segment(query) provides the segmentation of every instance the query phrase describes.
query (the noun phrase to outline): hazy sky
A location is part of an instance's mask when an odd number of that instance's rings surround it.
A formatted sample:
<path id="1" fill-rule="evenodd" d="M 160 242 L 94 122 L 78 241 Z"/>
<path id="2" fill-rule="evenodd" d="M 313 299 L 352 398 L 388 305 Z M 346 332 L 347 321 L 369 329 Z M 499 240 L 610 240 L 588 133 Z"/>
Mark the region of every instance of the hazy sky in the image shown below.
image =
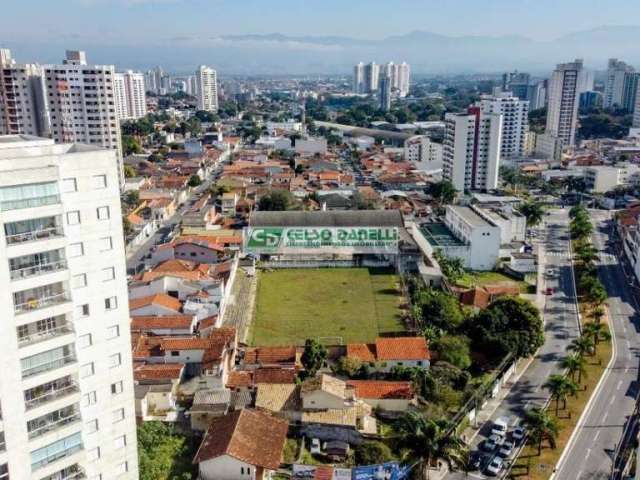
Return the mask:
<path id="1" fill-rule="evenodd" d="M 141 45 L 183 36 L 209 38 L 216 35 L 259 33 L 280 33 L 292 35 L 342 35 L 363 38 L 378 38 L 420 30 L 452 35 L 495 35 L 518 34 L 541 40 L 554 38 L 570 32 L 606 25 L 640 25 L 640 1 L 634 0 L 319 0 L 0 0 L 0 11 L 4 31 L 0 32 L 0 41 L 39 41 L 76 39 L 85 43 L 120 44 L 134 41 Z"/>

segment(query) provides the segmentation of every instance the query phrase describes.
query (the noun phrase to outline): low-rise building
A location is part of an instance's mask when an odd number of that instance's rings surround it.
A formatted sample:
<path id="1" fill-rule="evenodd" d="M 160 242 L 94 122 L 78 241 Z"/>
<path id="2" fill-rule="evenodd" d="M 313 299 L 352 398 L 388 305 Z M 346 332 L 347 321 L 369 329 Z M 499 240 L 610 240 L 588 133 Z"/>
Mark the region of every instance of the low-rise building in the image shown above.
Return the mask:
<path id="1" fill-rule="evenodd" d="M 585 167 L 584 174 L 587 189 L 593 193 L 604 193 L 614 189 L 618 186 L 628 185 L 635 181 L 639 180 L 640 167 L 635 164 L 623 164 L 612 166 L 597 166 Z"/>
<path id="2" fill-rule="evenodd" d="M 347 385 L 355 389 L 355 396 L 373 408 L 390 412 L 404 412 L 408 410 L 415 398 L 415 394 L 411 382 L 405 381 L 354 380 L 348 380 Z"/>
<path id="3" fill-rule="evenodd" d="M 424 337 L 378 337 L 374 344 L 347 344 L 346 356 L 360 361 L 369 364 L 377 370 L 388 372 L 395 366 L 410 367 L 429 368 L 430 364 L 431 355 Z"/>

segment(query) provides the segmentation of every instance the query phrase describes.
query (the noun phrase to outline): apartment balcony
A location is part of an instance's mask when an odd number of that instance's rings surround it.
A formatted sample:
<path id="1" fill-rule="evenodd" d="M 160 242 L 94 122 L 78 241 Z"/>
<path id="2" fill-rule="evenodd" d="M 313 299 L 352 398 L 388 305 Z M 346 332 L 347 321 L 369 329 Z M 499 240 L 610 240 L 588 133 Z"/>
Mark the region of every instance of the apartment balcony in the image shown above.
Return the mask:
<path id="1" fill-rule="evenodd" d="M 25 199 L 0 201 L 0 211 L 8 211 L 27 208 L 33 208 L 50 205 L 60 204 L 61 200 L 59 194 L 55 194 L 34 198 L 29 198 Z"/>
<path id="2" fill-rule="evenodd" d="M 78 464 L 75 464 L 70 466 L 52 474 L 42 478 L 41 480 L 76 480 L 83 479 L 87 478 L 85 470 Z M 1 476 L 0 480 L 2 480 Z"/>
<path id="3" fill-rule="evenodd" d="M 37 293 L 44 288 L 39 286 L 38 288 L 14 294 L 14 311 L 17 315 L 54 306 L 66 303 L 71 301 L 70 293 L 64 290 L 56 292 L 47 292 Z M 33 292 L 25 295 L 25 292 Z M 22 294 L 18 299 L 16 296 Z"/>
<path id="4" fill-rule="evenodd" d="M 72 395 L 81 392 L 78 383 L 68 376 L 33 388 L 25 391 L 25 409 L 28 411 L 57 400 L 68 397 Z"/>
<path id="5" fill-rule="evenodd" d="M 32 355 L 21 360 L 21 368 L 22 378 L 25 379 L 44 373 L 59 369 L 77 362 L 77 358 L 72 344 L 70 344 L 47 351 Z"/>
<path id="6" fill-rule="evenodd" d="M 23 335 L 19 335 L 18 340 L 18 344 L 19 348 L 25 347 L 31 345 L 44 341 L 56 338 L 62 336 L 74 333 L 75 331 L 71 323 L 66 323 L 53 328 L 48 328 L 37 331 L 29 332 Z"/>
<path id="7" fill-rule="evenodd" d="M 46 217 L 44 218 L 6 223 L 5 226 L 5 238 L 8 246 L 31 242 L 49 240 L 55 238 L 60 238 L 64 237 L 64 231 L 60 220 L 56 217 Z"/>
<path id="8" fill-rule="evenodd" d="M 58 430 L 81 421 L 81 417 L 79 407 L 75 404 L 47 414 L 27 422 L 28 438 L 32 440 L 41 436 Z"/>
<path id="9" fill-rule="evenodd" d="M 10 270 L 10 277 L 12 281 L 20 280 L 36 276 L 44 275 L 67 269 L 67 260 L 62 258 L 46 263 L 42 263 Z"/>
<path id="10" fill-rule="evenodd" d="M 70 436 L 57 441 L 35 451 L 31 452 L 31 469 L 34 471 L 44 468 L 62 459 L 70 457 L 84 449 L 82 441 L 81 434 L 79 432 Z"/>

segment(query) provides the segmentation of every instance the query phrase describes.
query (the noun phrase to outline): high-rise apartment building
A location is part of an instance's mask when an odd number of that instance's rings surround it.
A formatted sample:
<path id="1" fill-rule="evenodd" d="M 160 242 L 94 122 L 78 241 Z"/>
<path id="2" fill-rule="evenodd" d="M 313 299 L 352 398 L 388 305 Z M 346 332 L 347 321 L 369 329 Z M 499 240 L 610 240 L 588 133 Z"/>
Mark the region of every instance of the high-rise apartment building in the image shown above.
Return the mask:
<path id="1" fill-rule="evenodd" d="M 379 108 L 383 111 L 388 112 L 391 108 L 391 92 L 392 80 L 386 73 L 380 77 L 379 82 Z"/>
<path id="2" fill-rule="evenodd" d="M 526 100 L 522 100 L 515 96 L 510 92 L 505 92 L 495 95 L 483 95 L 477 104 L 485 114 L 496 113 L 502 114 L 502 126 L 501 159 L 521 158 L 525 155 L 526 141 L 529 128 L 528 123 L 529 102 Z"/>
<path id="3" fill-rule="evenodd" d="M 582 82 L 583 60 L 575 60 L 573 63 L 558 64 L 549 81 L 548 96 L 548 108 L 546 126 L 546 133 L 560 139 L 565 146 L 573 146 L 575 142 L 576 127 L 579 104 L 579 92 L 578 87 Z"/>
<path id="4" fill-rule="evenodd" d="M 160 66 L 158 66 L 153 69 L 147 71 L 145 75 L 145 81 L 146 87 L 148 91 L 158 95 L 167 93 L 168 77 Z"/>
<path id="5" fill-rule="evenodd" d="M 396 92 L 398 96 L 404 97 L 409 93 L 410 85 L 410 67 L 405 61 L 398 65 L 391 61 L 383 65 L 379 65 L 374 62 L 365 65 L 361 62 L 354 66 L 353 81 L 353 92 L 360 94 L 374 94 L 379 92 L 381 78 L 385 76 L 389 78 L 392 92 Z"/>
<path id="6" fill-rule="evenodd" d="M 502 132 L 502 115 L 498 113 L 486 113 L 478 106 L 468 108 L 468 113 L 446 113 L 445 118 L 445 134 L 443 144 L 443 178 L 451 182 L 458 191 L 473 190 L 489 190 L 497 188 L 500 159 L 500 151 Z"/>
<path id="7" fill-rule="evenodd" d="M 123 73 L 116 73 L 114 79 L 114 86 L 116 110 L 119 119 L 135 119 L 143 117 L 147 114 L 146 100 L 145 81 L 144 74 L 135 72 L 129 70 Z"/>
<path id="8" fill-rule="evenodd" d="M 603 107 L 608 108 L 615 106 L 622 106 L 624 90 L 625 74 L 634 72 L 633 67 L 620 60 L 611 57 L 608 62 L 608 66 L 606 75 L 603 102 Z"/>
<path id="9" fill-rule="evenodd" d="M 380 66 L 373 62 L 370 63 L 365 65 L 364 68 L 364 77 L 365 93 L 377 93 L 379 86 Z"/>
<path id="10" fill-rule="evenodd" d="M 365 69 L 364 64 L 361 62 L 354 66 L 353 81 L 353 93 L 360 94 L 368 93 L 365 91 L 365 79 L 364 77 L 365 73 Z"/>
<path id="11" fill-rule="evenodd" d="M 116 150 L 120 159 L 122 154 L 119 119 L 116 111 L 115 78 L 115 66 L 87 65 L 85 53 L 81 51 L 68 51 L 62 65 L 22 65 L 7 61 L 2 67 L 2 80 L 0 80 L 0 111 L 5 119 L 0 121 L 0 134 L 29 134 L 52 137 L 57 143 L 85 143 Z M 119 160 L 121 182 L 123 182 L 122 164 Z"/>
<path id="12" fill-rule="evenodd" d="M 62 479 L 137 479 L 138 475 L 125 258 L 120 208 L 118 169 L 115 151 L 84 144 L 54 144 L 54 140 L 20 135 L 0 136 L 0 219 L 2 223 L 0 246 L 0 281 L 3 286 L 2 317 L 0 340 L 2 345 L 0 395 L 3 420 L 0 459 L 0 472 L 8 472 L 11 479 L 57 480 Z"/>
<path id="13" fill-rule="evenodd" d="M 637 86 L 636 93 L 635 104 L 633 116 L 633 121 L 632 126 L 635 128 L 640 128 L 640 81 L 639 81 Z"/>
<path id="14" fill-rule="evenodd" d="M 218 110 L 218 100 L 217 77 L 216 70 L 203 65 L 196 72 L 197 97 L 198 101 L 198 109 L 201 110 L 215 112 Z"/>
<path id="15" fill-rule="evenodd" d="M 625 109 L 629 112 L 634 112 L 635 109 L 637 92 L 640 81 L 640 72 L 626 72 L 624 76 L 623 87 L 622 102 L 621 107 Z"/>

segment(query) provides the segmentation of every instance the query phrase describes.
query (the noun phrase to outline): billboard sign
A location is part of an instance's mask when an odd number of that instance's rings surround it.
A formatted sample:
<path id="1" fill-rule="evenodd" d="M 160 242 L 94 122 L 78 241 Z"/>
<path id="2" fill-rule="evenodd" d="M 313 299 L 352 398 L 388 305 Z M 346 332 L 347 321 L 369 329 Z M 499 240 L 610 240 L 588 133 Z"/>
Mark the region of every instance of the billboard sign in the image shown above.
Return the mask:
<path id="1" fill-rule="evenodd" d="M 295 480 L 351 480 L 352 476 L 351 473 L 351 469 L 328 466 L 315 466 L 311 465 L 293 464 L 293 474 L 291 478 Z"/>
<path id="2" fill-rule="evenodd" d="M 317 252 L 355 254 L 397 254 L 398 250 L 399 232 L 398 227 L 252 227 L 247 229 L 245 239 L 245 248 L 248 252 L 260 254 L 284 254 L 288 253 L 301 254 Z"/>

